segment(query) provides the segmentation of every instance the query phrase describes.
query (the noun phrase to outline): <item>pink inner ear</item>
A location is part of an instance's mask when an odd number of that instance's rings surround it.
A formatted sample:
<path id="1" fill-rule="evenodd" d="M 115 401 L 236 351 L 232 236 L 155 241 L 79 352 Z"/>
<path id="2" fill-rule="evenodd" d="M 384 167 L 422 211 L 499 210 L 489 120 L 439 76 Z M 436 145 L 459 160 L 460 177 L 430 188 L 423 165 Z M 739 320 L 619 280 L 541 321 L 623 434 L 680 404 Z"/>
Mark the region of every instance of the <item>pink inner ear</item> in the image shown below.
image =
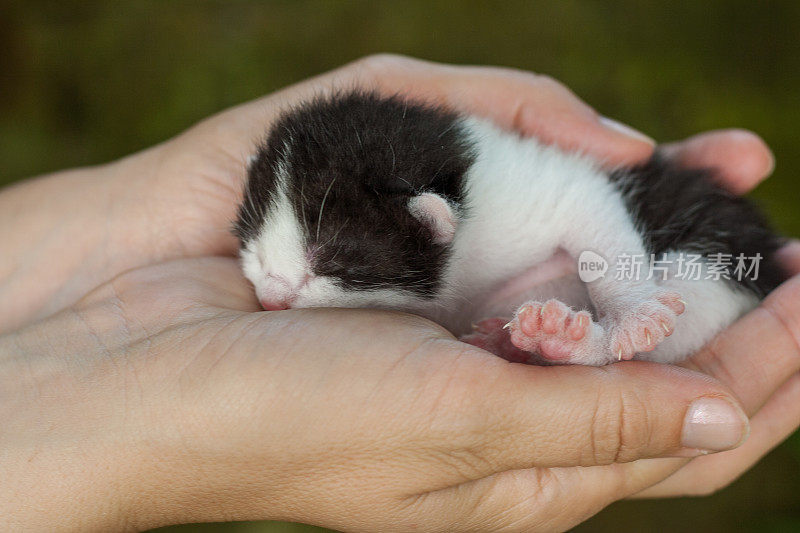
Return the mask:
<path id="1" fill-rule="evenodd" d="M 428 227 L 432 234 L 435 242 L 440 243 L 447 243 L 451 242 L 454 236 L 456 227 L 456 220 L 453 212 L 446 200 L 438 195 L 431 193 L 423 193 L 409 200 L 408 208 L 411 214 Z"/>

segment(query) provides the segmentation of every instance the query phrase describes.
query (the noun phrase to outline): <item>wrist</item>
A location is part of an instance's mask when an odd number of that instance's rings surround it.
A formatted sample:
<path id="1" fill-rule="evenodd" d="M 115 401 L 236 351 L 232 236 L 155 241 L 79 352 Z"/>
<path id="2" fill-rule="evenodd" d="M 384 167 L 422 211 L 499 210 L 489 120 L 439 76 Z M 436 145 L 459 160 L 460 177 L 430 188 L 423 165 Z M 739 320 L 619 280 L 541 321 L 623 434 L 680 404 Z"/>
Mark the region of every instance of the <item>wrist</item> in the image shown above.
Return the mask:
<path id="1" fill-rule="evenodd" d="M 0 459 L 0 477 L 7 482 L 0 483 L 0 531 L 59 531 L 118 530 L 124 527 L 122 490 L 125 486 L 126 475 L 120 467 L 131 464 L 122 447 L 113 442 L 115 430 L 101 427 L 104 413 L 90 387 L 76 379 L 67 359 L 50 357 L 48 347 L 39 340 L 34 345 L 28 341 L 45 332 L 38 330 L 27 332 L 15 332 L 0 336 Z"/>
<path id="2" fill-rule="evenodd" d="M 0 333 L 12 330 L 56 312 L 70 305 L 101 283 L 139 264 L 145 239 L 132 230 L 146 217 L 142 167 L 146 158 L 136 155 L 108 165 L 70 170 L 24 182 L 0 192 L 0 225 L 4 230 L 0 235 L 0 323 Z"/>

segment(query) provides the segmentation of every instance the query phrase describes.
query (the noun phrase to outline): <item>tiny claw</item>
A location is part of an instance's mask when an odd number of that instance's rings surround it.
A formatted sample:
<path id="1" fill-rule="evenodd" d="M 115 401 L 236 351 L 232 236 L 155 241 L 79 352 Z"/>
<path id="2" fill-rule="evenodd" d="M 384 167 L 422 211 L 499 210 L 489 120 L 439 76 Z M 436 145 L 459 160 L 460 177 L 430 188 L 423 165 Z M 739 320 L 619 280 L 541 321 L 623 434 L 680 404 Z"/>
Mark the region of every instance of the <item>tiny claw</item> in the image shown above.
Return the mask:
<path id="1" fill-rule="evenodd" d="M 685 306 L 683 307 L 687 307 L 687 303 L 682 299 L 679 298 L 679 299 L 676 300 Z"/>
<path id="2" fill-rule="evenodd" d="M 647 345 L 650 346 L 652 342 L 649 330 L 646 327 L 645 329 L 645 333 L 646 337 Z"/>
<path id="3" fill-rule="evenodd" d="M 618 361 L 622 361 L 622 350 L 620 347 L 618 350 Z"/>
<path id="4" fill-rule="evenodd" d="M 511 326 L 513 321 L 511 321 L 507 323 L 501 328 L 504 329 L 509 329 Z"/>
<path id="5" fill-rule="evenodd" d="M 669 327 L 662 321 L 661 324 L 662 328 L 664 329 L 665 333 L 669 333 L 670 331 Z"/>
<path id="6" fill-rule="evenodd" d="M 474 331 L 478 330 L 478 325 L 473 323 L 472 325 L 471 323 L 471 329 Z"/>
<path id="7" fill-rule="evenodd" d="M 582 327 L 583 326 L 584 316 L 582 315 L 581 314 L 578 318 L 578 322 L 580 327 Z"/>

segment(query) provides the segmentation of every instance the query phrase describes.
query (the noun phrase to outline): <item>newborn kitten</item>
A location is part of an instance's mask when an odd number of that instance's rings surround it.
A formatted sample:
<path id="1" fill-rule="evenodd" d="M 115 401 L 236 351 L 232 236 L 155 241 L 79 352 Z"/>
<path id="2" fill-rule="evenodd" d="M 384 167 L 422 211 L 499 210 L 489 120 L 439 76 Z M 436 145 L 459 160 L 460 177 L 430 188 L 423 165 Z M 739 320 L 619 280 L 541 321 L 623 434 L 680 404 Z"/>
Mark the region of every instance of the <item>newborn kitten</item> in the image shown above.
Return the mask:
<path id="1" fill-rule="evenodd" d="M 750 203 L 715 186 L 707 170 L 681 168 L 658 155 L 640 167 L 604 171 L 596 160 L 505 131 L 487 121 L 434 106 L 359 91 L 314 99 L 285 113 L 275 124 L 249 165 L 247 185 L 236 225 L 244 271 L 266 311 L 298 307 L 368 307 L 403 310 L 434 319 L 468 342 L 513 361 L 599 365 L 632 358 L 666 362 L 681 361 L 752 307 L 785 278 L 773 256 L 781 242 Z"/>

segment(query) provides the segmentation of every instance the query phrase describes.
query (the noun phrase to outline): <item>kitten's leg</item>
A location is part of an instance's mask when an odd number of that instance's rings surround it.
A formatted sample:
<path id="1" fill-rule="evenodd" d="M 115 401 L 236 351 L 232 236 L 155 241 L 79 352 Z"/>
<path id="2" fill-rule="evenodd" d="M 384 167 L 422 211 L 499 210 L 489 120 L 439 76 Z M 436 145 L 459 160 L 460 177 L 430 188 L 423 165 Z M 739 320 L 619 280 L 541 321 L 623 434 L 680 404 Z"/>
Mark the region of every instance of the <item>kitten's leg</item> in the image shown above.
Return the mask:
<path id="1" fill-rule="evenodd" d="M 597 208 L 604 218 L 602 230 L 591 223 L 596 214 L 591 211 L 592 203 L 588 199 L 582 212 L 583 223 L 571 224 L 561 237 L 560 245 L 576 258 L 586 251 L 591 251 L 601 256 L 608 263 L 605 275 L 587 283 L 587 289 L 597 314 L 598 328 L 593 326 L 592 335 L 588 336 L 581 354 L 574 354 L 567 362 L 582 364 L 606 364 L 616 360 L 631 359 L 638 353 L 651 351 L 675 330 L 677 316 L 684 312 L 685 303 L 677 289 L 658 284 L 650 275 L 650 257 L 646 250 L 642 239 L 620 197 L 605 199 L 609 202 Z M 640 265 L 638 271 L 629 269 L 637 260 Z"/>
<path id="2" fill-rule="evenodd" d="M 586 311 L 577 312 L 557 300 L 550 300 L 546 304 L 531 302 L 523 306 L 510 321 L 499 318 L 480 321 L 471 335 L 462 336 L 463 341 L 476 345 L 510 361 L 537 363 L 565 363 L 601 365 L 614 361 L 609 359 L 609 337 L 603 327 L 592 319 Z M 638 352 L 636 359 L 667 363 L 679 362 L 695 353 L 718 333 L 758 304 L 758 298 L 751 292 L 738 289 L 726 281 L 677 279 L 673 277 L 660 283 L 665 289 L 680 292 L 686 303 L 686 310 L 675 322 L 676 335 L 666 331 L 662 341 L 651 351 Z"/>
<path id="3" fill-rule="evenodd" d="M 680 292 L 686 304 L 686 311 L 677 319 L 675 327 L 676 334 L 668 337 L 651 352 L 637 354 L 636 359 L 668 363 L 678 362 L 688 357 L 696 352 L 721 331 L 758 304 L 759 299 L 752 292 L 734 287 L 730 282 L 719 280 L 686 280 L 673 278 L 663 282 L 663 286 Z"/>
<path id="4" fill-rule="evenodd" d="M 599 322 L 593 320 L 587 311 L 576 312 L 558 300 L 551 300 L 543 304 L 536 302 L 530 302 L 522 306 L 507 326 L 509 338 L 512 344 L 521 349 L 533 352 L 548 363 L 563 364 L 603 365 L 623 359 L 632 359 L 636 353 L 651 351 L 673 331 L 666 324 L 675 322 L 667 305 L 662 308 L 649 301 L 642 301 L 627 314 L 622 314 L 618 317 L 607 316 Z"/>
<path id="5" fill-rule="evenodd" d="M 593 250 L 603 249 L 602 255 L 610 262 L 606 276 L 586 284 L 598 318 L 595 322 L 587 311 L 575 311 L 557 299 L 545 302 L 531 301 L 520 307 L 504 331 L 500 331 L 501 318 L 483 322 L 478 330 L 463 340 L 481 347 L 509 360 L 524 360 L 519 350 L 535 354 L 529 362 L 539 362 L 601 365 L 624 359 L 631 359 L 638 353 L 652 351 L 675 330 L 677 316 L 683 312 L 685 304 L 675 286 L 662 286 L 650 277 L 643 245 L 632 226 L 613 233 L 611 238 L 593 237 Z M 641 275 L 625 281 L 613 278 L 616 266 L 623 254 L 638 255 L 644 262 Z M 571 245 L 567 239 L 565 245 L 576 256 L 580 255 L 581 239 L 576 239 Z"/>
<path id="6" fill-rule="evenodd" d="M 536 197 L 540 201 L 522 216 L 513 218 L 518 224 L 513 231 L 534 238 L 534 247 L 539 250 L 564 250 L 577 260 L 583 252 L 592 251 L 601 256 L 607 263 L 606 275 L 585 284 L 597 317 L 578 352 L 562 361 L 579 364 L 606 364 L 621 359 L 630 359 L 640 352 L 651 351 L 675 329 L 675 319 L 685 310 L 679 292 L 657 285 L 653 279 L 648 279 L 649 253 L 620 192 L 604 173 L 566 159 L 558 176 L 550 176 L 551 183 L 544 179 Z M 531 301 L 530 306 L 520 308 L 510 327 L 514 345 L 523 350 L 539 349 L 544 336 L 567 341 L 562 332 L 539 331 L 539 325 L 524 311 L 541 303 Z M 628 257 L 642 262 L 639 276 L 624 276 L 631 279 L 619 279 L 618 273 L 624 269 Z M 564 346 L 551 350 L 554 355 Z M 487 240 L 486 248 L 491 249 L 491 242 Z"/>
<path id="7" fill-rule="evenodd" d="M 473 332 L 460 338 L 460 340 L 484 349 L 512 362 L 549 363 L 563 364 L 577 360 L 585 363 L 595 357 L 596 345 L 604 336 L 602 329 L 592 318 L 588 310 L 575 311 L 565 304 L 557 300 L 552 299 L 544 303 L 530 302 L 519 309 L 513 319 L 492 318 L 480 321 L 473 328 Z"/>

